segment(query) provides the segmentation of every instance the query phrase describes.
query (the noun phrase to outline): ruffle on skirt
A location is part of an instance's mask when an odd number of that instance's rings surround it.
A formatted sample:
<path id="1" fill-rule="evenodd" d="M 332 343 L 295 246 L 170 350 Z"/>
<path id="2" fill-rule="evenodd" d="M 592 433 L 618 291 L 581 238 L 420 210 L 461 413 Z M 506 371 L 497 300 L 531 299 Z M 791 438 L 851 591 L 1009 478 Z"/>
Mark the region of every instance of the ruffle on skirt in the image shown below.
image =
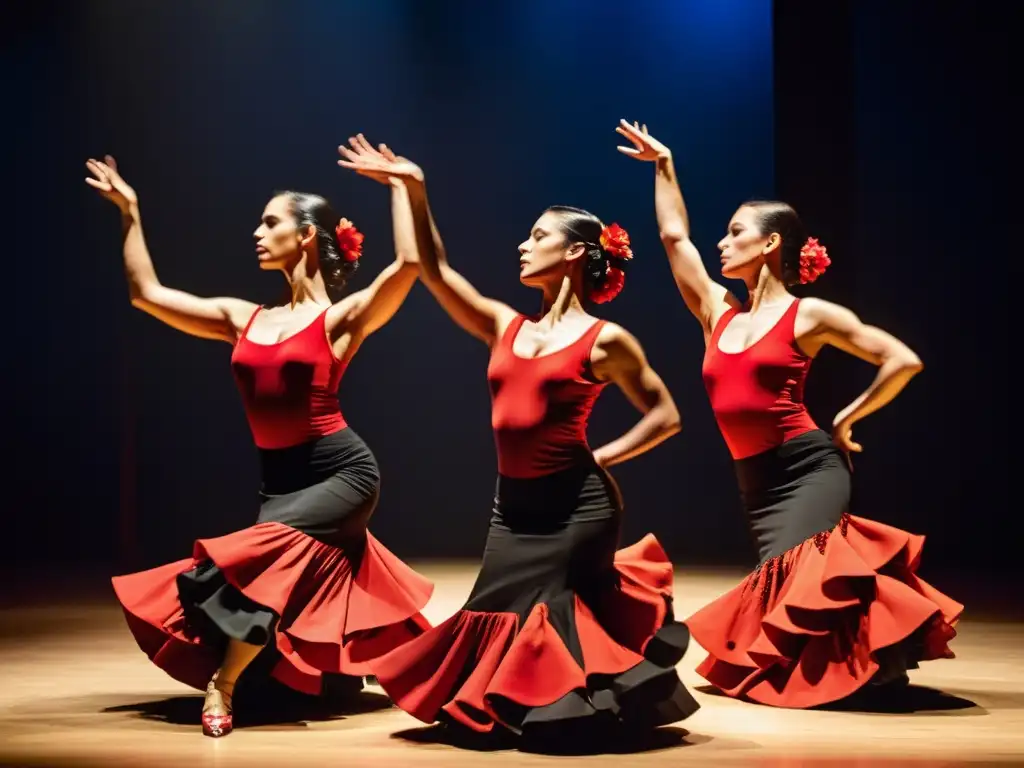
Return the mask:
<path id="1" fill-rule="evenodd" d="M 670 619 L 673 567 L 655 537 L 650 535 L 615 554 L 616 584 L 603 591 L 594 605 L 585 604 L 579 595 L 567 590 L 551 601 L 534 603 L 521 627 L 517 613 L 462 610 L 408 644 L 370 662 L 374 675 L 395 704 L 424 722 L 453 721 L 483 734 L 500 724 L 517 733 L 570 733 L 571 726 L 600 727 L 603 722 L 654 726 L 682 720 L 700 707 L 679 680 L 675 667 L 684 654 L 690 638 L 685 626 Z M 574 627 L 583 656 L 581 667 L 562 637 Z"/>
<path id="2" fill-rule="evenodd" d="M 845 515 L 835 528 L 814 536 L 759 567 L 738 586 L 695 613 L 686 622 L 694 638 L 709 654 L 696 670 L 726 695 L 779 707 L 806 708 L 840 700 L 873 681 L 889 654 L 901 658 L 901 671 L 915 667 L 919 661 L 954 657 L 948 645 L 964 607 L 916 576 L 925 537 L 857 516 Z"/>
<path id="3" fill-rule="evenodd" d="M 396 557 L 367 532 L 363 551 L 349 554 L 281 523 L 266 522 L 220 537 L 195 541 L 193 557 L 111 580 L 137 644 L 155 664 L 177 680 L 202 691 L 220 664 L 227 637 L 257 644 L 273 642 L 280 656 L 271 674 L 281 682 L 308 695 L 320 693 L 323 672 L 359 676 L 369 675 L 368 661 L 415 638 L 430 626 L 420 614 L 434 586 Z"/>

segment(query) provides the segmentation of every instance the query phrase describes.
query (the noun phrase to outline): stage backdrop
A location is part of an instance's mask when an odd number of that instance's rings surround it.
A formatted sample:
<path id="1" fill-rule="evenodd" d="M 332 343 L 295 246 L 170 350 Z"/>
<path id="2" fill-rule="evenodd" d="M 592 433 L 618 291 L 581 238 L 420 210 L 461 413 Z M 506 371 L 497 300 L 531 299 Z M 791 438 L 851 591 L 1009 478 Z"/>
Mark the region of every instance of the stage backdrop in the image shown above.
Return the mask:
<path id="1" fill-rule="evenodd" d="M 700 378 L 703 338 L 674 287 L 654 221 L 652 169 L 615 152 L 617 119 L 639 118 L 675 150 L 697 244 L 714 271 L 717 242 L 738 202 L 791 189 L 811 208 L 815 231 L 835 236 L 836 277 L 823 279 L 822 295 L 856 302 L 858 311 L 921 348 L 929 368 L 894 406 L 862 428 L 867 453 L 855 478 L 875 516 L 932 533 L 934 551 L 956 557 L 963 533 L 935 526 L 935 507 L 947 498 L 963 506 L 964 492 L 928 487 L 956 470 L 938 420 L 942 394 L 962 385 L 943 333 L 961 321 L 941 318 L 954 289 L 948 280 L 915 297 L 905 242 L 903 267 L 894 267 L 892 234 L 918 231 L 913 218 L 952 187 L 936 179 L 920 136 L 936 125 L 902 96 L 935 92 L 938 74 L 902 52 L 908 38 L 886 23 L 911 22 L 878 3 L 838 21 L 832 65 L 842 72 L 828 98 L 845 123 L 821 126 L 815 143 L 794 140 L 815 116 L 815 103 L 787 85 L 822 68 L 818 38 L 789 35 L 784 58 L 772 42 L 795 16 L 765 0 L 477 3 L 404 0 L 205 3 L 192 0 L 168 4 L 113 2 L 27 5 L 3 34 L 9 158 L 7 187 L 16 199 L 9 223 L 7 364 L 8 526 L 18 545 L 8 560 L 105 561 L 120 569 L 188 555 L 194 537 L 219 535 L 254 521 L 259 467 L 229 369 L 230 346 L 185 336 L 129 307 L 122 270 L 117 212 L 83 184 L 85 157 L 112 153 L 140 195 L 146 234 L 161 280 L 199 294 L 274 300 L 283 281 L 258 270 L 251 236 L 267 198 L 284 188 L 322 192 L 367 235 L 364 263 L 352 287 L 362 287 L 393 258 L 387 188 L 336 167 L 336 145 L 358 130 L 419 162 L 426 171 L 433 208 L 453 263 L 482 291 L 529 312 L 539 296 L 517 284 L 517 247 L 547 204 L 579 205 L 630 230 L 636 255 L 623 295 L 599 313 L 634 332 L 679 403 L 684 432 L 650 454 L 614 470 L 627 498 L 626 541 L 653 530 L 677 562 L 750 562 L 752 553 L 727 452 L 714 425 Z M 419 285 L 397 317 L 359 351 L 340 389 L 343 412 L 380 460 L 384 486 L 373 532 L 402 557 L 477 556 L 485 535 L 495 475 L 483 346 L 458 329 Z M 829 355 L 809 392 L 822 425 L 872 380 L 871 367 Z M 608 391 L 598 404 L 590 435 L 595 446 L 629 427 L 638 416 L 616 391 Z M 827 148 L 846 170 L 828 186 L 799 171 Z M 979 459 L 958 482 L 978 484 L 985 468 Z M 896 204 L 923 195 L 917 208 Z M 961 181 L 975 178 L 961 161 Z"/>

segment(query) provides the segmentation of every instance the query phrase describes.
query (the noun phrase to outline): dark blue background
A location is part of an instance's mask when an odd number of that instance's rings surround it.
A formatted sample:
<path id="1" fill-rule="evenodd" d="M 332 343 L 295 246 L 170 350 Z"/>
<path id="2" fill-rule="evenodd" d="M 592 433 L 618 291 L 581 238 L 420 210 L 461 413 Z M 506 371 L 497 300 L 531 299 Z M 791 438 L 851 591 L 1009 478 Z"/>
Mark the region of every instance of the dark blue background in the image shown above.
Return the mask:
<path id="1" fill-rule="evenodd" d="M 111 1 L 25 5 L 4 28 L 8 319 L 5 368 L 8 516 L 13 559 L 114 562 L 125 568 L 188 555 L 191 540 L 246 526 L 255 517 L 258 465 L 228 366 L 229 346 L 186 337 L 129 308 L 121 269 L 117 212 L 83 185 L 85 157 L 111 152 L 140 195 L 148 240 L 162 282 L 200 294 L 273 299 L 281 278 L 258 272 L 250 234 L 266 200 L 280 187 L 322 192 L 368 235 L 358 288 L 393 257 L 387 190 L 336 167 L 334 146 L 358 130 L 416 160 L 427 170 L 431 200 L 453 263 L 482 291 L 530 311 L 539 298 L 517 284 L 517 247 L 544 206 L 557 203 L 583 206 L 629 229 L 637 256 L 623 295 L 601 312 L 637 335 L 681 407 L 685 431 L 657 450 L 616 470 L 628 502 L 626 541 L 653 530 L 679 565 L 696 562 L 749 562 L 752 556 L 727 452 L 713 422 L 699 375 L 703 342 L 671 279 L 654 220 L 652 169 L 616 153 L 618 117 L 639 118 L 675 150 L 697 243 L 713 270 L 715 245 L 736 205 L 750 197 L 780 196 L 793 202 L 833 254 L 834 267 L 812 292 L 842 302 L 901 337 L 922 354 L 927 369 L 892 406 L 858 426 L 866 449 L 855 470 L 857 512 L 929 535 L 926 559 L 940 568 L 994 563 L 1010 551 L 1004 525 L 1013 430 L 1008 399 L 1012 229 L 996 191 L 1009 142 L 999 115 L 1006 101 L 1005 19 L 923 3 L 802 3 L 755 0 L 475 3 L 402 0 L 143 4 Z M 483 543 L 495 475 L 483 346 L 457 329 L 419 285 L 394 321 L 361 350 L 340 388 L 343 413 L 377 453 L 384 474 L 383 497 L 371 529 L 401 557 L 477 556 Z M 871 381 L 872 368 L 829 351 L 815 365 L 808 388 L 812 411 L 823 426 Z M 617 392 L 600 400 L 590 431 L 595 446 L 628 427 L 637 416 Z"/>

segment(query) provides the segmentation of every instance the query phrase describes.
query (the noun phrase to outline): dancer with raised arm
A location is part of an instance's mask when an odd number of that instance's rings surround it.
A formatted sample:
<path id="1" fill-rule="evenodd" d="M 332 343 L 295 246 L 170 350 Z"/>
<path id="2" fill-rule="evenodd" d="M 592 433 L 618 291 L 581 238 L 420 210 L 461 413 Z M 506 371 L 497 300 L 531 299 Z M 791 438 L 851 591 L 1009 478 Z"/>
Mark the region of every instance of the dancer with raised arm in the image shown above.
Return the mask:
<path id="1" fill-rule="evenodd" d="M 267 204 L 253 236 L 259 267 L 283 273 L 289 290 L 281 305 L 264 307 L 236 298 L 201 298 L 164 286 L 157 278 L 142 231 L 138 198 L 110 158 L 88 161 L 89 184 L 119 208 L 122 218 L 124 263 L 133 305 L 185 333 L 232 344 L 231 364 L 261 461 L 260 509 L 257 524 L 228 535 L 195 541 L 192 557 L 146 571 L 113 578 L 113 585 L 137 643 L 155 664 L 177 680 L 206 692 L 201 724 L 205 735 L 224 736 L 233 728 L 232 695 L 240 674 L 268 643 L 279 655 L 273 677 L 303 693 L 318 694 L 324 672 L 359 677 L 369 674 L 367 660 L 419 635 L 428 625 L 420 614 L 433 587 L 369 535 L 366 526 L 378 500 L 380 476 L 375 457 L 340 412 L 337 390 L 345 370 L 362 343 L 395 314 L 417 278 L 416 249 L 407 190 L 398 179 L 391 184 L 396 258 L 368 287 L 333 301 L 328 292 L 342 292 L 361 260 L 363 237 L 350 222 L 335 215 L 325 198 L 300 192 L 277 193 Z"/>
<path id="2" fill-rule="evenodd" d="M 487 374 L 493 401 L 491 420 L 498 454 L 497 489 L 481 569 L 467 603 L 448 620 L 371 664 L 377 679 L 396 704 L 424 722 L 456 723 L 477 732 L 493 732 L 496 726 L 544 744 L 584 736 L 592 741 L 626 726 L 646 729 L 685 718 L 699 707 L 674 671 L 690 640 L 685 627 L 672 619 L 673 566 L 652 535 L 616 552 L 622 512 L 621 498 L 606 468 L 640 455 L 680 430 L 680 418 L 672 398 L 634 337 L 622 328 L 589 314 L 586 305 L 611 301 L 621 290 L 632 253 L 625 230 L 577 208 L 554 206 L 543 212 L 519 248 L 519 281 L 542 292 L 541 312 L 528 317 L 482 294 L 450 266 L 429 210 L 423 173 L 416 165 L 358 137 L 341 150 L 341 165 L 383 182 L 401 178 L 410 190 L 423 281 L 455 322 L 492 349 Z M 644 416 L 627 434 L 591 452 L 585 431 L 592 406 L 607 384 L 617 385 Z"/>
<path id="3" fill-rule="evenodd" d="M 705 332 L 703 377 L 717 422 L 734 460 L 742 498 L 759 551 L 759 565 L 742 583 L 686 620 L 692 634 L 709 655 L 697 671 L 726 694 L 774 706 L 804 708 L 840 700 L 869 685 L 903 684 L 920 661 L 954 656 L 947 645 L 963 607 L 916 576 L 925 538 L 850 513 L 850 455 L 862 450 L 852 437 L 854 424 L 890 402 L 923 367 L 917 355 L 891 334 L 862 322 L 851 310 L 816 298 L 796 299 L 787 287 L 815 281 L 831 263 L 825 248 L 808 234 L 793 207 L 778 201 L 752 201 L 738 207 L 719 245 L 723 277 L 744 281 L 749 296 L 745 302 L 711 279 L 691 238 L 688 218 L 669 149 L 641 126 L 624 121 L 615 129 L 631 143 L 618 149 L 633 158 L 654 163 L 656 217 L 675 281 L 686 304 Z M 872 386 L 834 417 L 832 436 L 816 425 L 803 403 L 804 384 L 812 361 L 822 347 L 829 344 L 879 367 Z"/>

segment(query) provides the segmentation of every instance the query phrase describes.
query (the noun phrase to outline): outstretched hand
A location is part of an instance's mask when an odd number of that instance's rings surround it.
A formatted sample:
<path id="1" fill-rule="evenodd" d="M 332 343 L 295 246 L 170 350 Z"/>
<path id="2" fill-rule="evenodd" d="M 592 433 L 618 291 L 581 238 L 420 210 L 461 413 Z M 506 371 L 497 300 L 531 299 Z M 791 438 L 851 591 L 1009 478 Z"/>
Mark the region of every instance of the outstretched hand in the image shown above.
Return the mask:
<path id="1" fill-rule="evenodd" d="M 137 195 L 133 188 L 127 184 L 118 172 L 116 161 L 112 156 L 106 155 L 103 162 L 90 158 L 86 164 L 87 169 L 93 174 L 93 178 L 86 177 L 85 182 L 98 191 L 103 197 L 117 205 L 122 212 L 126 212 L 130 207 L 137 204 L 138 200 Z"/>
<path id="2" fill-rule="evenodd" d="M 654 161 L 663 157 L 668 157 L 672 154 L 667 147 L 648 133 L 646 123 L 642 126 L 635 121 L 631 124 L 622 118 L 619 125 L 615 131 L 633 143 L 633 147 L 617 146 L 618 151 L 637 160 L 646 161 Z"/>
<path id="3" fill-rule="evenodd" d="M 337 161 L 339 166 L 353 170 L 362 175 L 385 184 L 390 184 L 399 181 L 405 182 L 410 181 L 422 182 L 425 178 L 419 166 L 405 158 L 396 155 L 387 145 L 382 143 L 375 149 L 361 133 L 349 138 L 349 146 L 339 146 L 338 151 L 344 159 Z"/>

